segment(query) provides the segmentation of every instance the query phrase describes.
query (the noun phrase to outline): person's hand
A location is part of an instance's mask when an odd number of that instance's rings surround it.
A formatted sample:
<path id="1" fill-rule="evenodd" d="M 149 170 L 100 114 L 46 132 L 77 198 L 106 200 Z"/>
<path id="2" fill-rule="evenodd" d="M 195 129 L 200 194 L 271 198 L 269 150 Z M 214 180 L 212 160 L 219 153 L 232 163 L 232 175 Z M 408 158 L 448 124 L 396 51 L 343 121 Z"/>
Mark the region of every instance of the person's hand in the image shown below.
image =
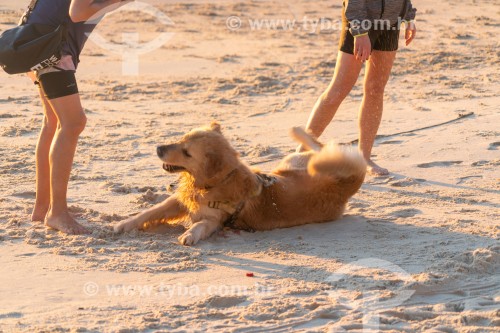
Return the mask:
<path id="1" fill-rule="evenodd" d="M 354 55 L 358 61 L 363 62 L 369 59 L 369 57 L 371 53 L 371 43 L 369 38 L 367 34 L 362 36 L 356 37 L 354 39 Z"/>
<path id="2" fill-rule="evenodd" d="M 410 21 L 411 22 L 406 22 L 406 28 L 405 32 L 406 46 L 407 46 L 412 42 L 416 35 L 416 27 L 414 22 Z"/>

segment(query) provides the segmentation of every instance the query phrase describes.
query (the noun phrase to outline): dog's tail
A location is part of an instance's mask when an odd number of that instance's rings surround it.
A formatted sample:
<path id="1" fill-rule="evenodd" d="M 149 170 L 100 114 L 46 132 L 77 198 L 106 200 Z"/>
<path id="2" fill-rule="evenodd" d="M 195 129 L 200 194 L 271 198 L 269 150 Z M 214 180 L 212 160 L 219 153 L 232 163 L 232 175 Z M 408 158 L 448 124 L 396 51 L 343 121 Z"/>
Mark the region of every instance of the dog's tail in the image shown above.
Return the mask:
<path id="1" fill-rule="evenodd" d="M 351 148 L 342 147 L 334 143 L 329 143 L 318 153 L 312 156 L 308 164 L 308 173 L 312 175 L 321 174 L 328 175 L 343 179 L 352 177 L 363 180 L 365 176 L 367 166 L 364 158 L 359 152 Z"/>
<path id="2" fill-rule="evenodd" d="M 343 179 L 353 177 L 358 180 L 363 181 L 366 173 L 366 163 L 362 155 L 357 151 L 349 147 L 342 147 L 334 143 L 330 143 L 324 145 L 311 135 L 299 127 L 294 127 L 291 132 L 292 137 L 299 142 L 306 148 L 316 152 L 309 161 L 307 169 L 309 174 L 313 176 L 318 174 L 329 175 L 336 178 Z"/>
<path id="3" fill-rule="evenodd" d="M 307 150 L 317 151 L 319 152 L 323 146 L 323 144 L 318 141 L 314 136 L 306 132 L 303 128 L 299 127 L 293 127 L 291 130 L 290 135 L 298 142 Z"/>

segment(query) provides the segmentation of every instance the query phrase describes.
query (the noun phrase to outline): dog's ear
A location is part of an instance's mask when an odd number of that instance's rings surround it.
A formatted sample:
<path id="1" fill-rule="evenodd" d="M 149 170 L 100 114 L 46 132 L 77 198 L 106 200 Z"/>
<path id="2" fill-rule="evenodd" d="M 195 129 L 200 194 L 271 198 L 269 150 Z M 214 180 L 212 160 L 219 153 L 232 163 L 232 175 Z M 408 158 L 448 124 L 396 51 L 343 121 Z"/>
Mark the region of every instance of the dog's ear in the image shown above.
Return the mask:
<path id="1" fill-rule="evenodd" d="M 221 126 L 217 121 L 216 123 L 215 121 L 210 124 L 210 129 L 213 131 L 215 131 L 221 134 L 222 134 L 221 127 Z"/>
<path id="2" fill-rule="evenodd" d="M 206 177 L 209 179 L 214 177 L 223 170 L 223 162 L 221 156 L 218 155 L 214 153 L 208 153 L 204 156 L 206 156 L 205 171 Z"/>

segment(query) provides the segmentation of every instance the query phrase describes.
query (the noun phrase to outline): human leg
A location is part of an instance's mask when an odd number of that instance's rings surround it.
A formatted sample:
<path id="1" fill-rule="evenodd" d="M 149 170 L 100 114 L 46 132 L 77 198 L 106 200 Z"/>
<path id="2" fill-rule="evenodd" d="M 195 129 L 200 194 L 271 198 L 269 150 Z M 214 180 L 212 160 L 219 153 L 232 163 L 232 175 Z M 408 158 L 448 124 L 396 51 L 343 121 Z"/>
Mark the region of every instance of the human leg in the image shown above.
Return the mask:
<path id="1" fill-rule="evenodd" d="M 50 201 L 50 173 L 49 154 L 51 145 L 57 126 L 57 118 L 44 94 L 40 88 L 40 95 L 43 107 L 44 115 L 42 126 L 37 143 L 35 155 L 36 165 L 36 199 L 31 218 L 32 221 L 44 221 L 46 215 L 49 209 Z"/>
<path id="2" fill-rule="evenodd" d="M 364 93 L 362 103 L 359 114 L 359 149 L 368 163 L 368 172 L 375 175 L 388 175 L 388 170 L 379 166 L 371 160 L 371 153 L 378 129 L 380 125 L 383 111 L 383 102 L 385 86 L 388 81 L 394 61 L 396 55 L 396 51 L 383 51 L 373 50 L 373 51 L 367 64 L 364 82 Z"/>
<path id="3" fill-rule="evenodd" d="M 354 55 L 340 51 L 338 51 L 337 61 L 333 77 L 327 89 L 320 95 L 313 108 L 306 126 L 306 130 L 310 131 L 314 136 L 319 137 L 323 132 L 333 118 L 338 108 L 342 102 L 349 93 L 356 82 L 363 63 L 356 60 Z M 303 150 L 299 146 L 298 151 Z"/>
<path id="4" fill-rule="evenodd" d="M 88 231 L 80 225 L 70 216 L 67 205 L 67 188 L 75 151 L 79 136 L 86 124 L 86 118 L 82 108 L 75 76 L 73 70 L 52 70 L 39 75 L 38 80 L 42 88 L 44 97 L 57 120 L 57 126 L 50 147 L 48 155 L 50 196 L 49 203 L 49 209 L 45 217 L 45 225 L 70 234 L 82 234 Z"/>
<path id="5" fill-rule="evenodd" d="M 80 133 L 85 129 L 86 117 L 82 108 L 79 94 L 71 95 L 49 100 L 49 102 L 57 117 L 59 123 L 50 150 L 49 158 L 50 166 L 50 186 L 51 190 L 50 203 L 50 208 L 45 219 L 45 224 L 50 227 L 71 234 L 82 234 L 88 232 L 85 228 L 79 224 L 69 214 L 67 203 L 67 189 L 75 152 Z"/>

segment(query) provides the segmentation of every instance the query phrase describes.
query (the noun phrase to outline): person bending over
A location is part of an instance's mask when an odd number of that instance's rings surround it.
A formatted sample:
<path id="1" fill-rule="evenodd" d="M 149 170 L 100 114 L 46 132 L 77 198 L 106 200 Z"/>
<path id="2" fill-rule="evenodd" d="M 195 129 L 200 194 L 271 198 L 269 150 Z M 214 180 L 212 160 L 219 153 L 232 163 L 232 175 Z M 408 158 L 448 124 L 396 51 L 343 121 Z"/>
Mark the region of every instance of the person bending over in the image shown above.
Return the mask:
<path id="1" fill-rule="evenodd" d="M 69 234 L 88 234 L 88 230 L 78 223 L 69 213 L 67 203 L 67 189 L 78 139 L 86 124 L 86 118 L 82 106 L 75 76 L 80 54 L 90 33 L 96 27 L 96 21 L 85 22 L 97 14 L 101 17 L 107 11 L 118 8 L 120 5 L 109 7 L 120 2 L 124 4 L 130 1 L 112 0 L 39 0 L 31 14 L 28 18 L 27 23 L 52 25 L 56 27 L 63 23 L 67 25 L 68 37 L 63 46 L 63 53 L 62 60 L 55 66 L 28 74 L 38 87 L 44 113 L 43 121 L 36 149 L 36 201 L 31 217 L 32 221 L 44 221 L 47 226 Z"/>

